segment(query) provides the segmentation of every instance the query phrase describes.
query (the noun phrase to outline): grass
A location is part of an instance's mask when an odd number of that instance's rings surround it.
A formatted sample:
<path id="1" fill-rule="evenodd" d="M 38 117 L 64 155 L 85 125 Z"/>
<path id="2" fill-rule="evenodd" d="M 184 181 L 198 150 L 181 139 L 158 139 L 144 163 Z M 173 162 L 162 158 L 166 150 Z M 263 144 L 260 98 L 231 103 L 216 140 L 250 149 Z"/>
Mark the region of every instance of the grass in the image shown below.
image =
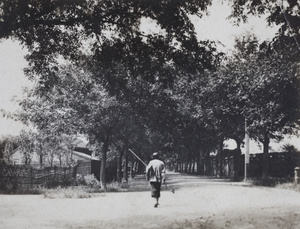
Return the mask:
<path id="1" fill-rule="evenodd" d="M 287 183 L 291 182 L 291 178 L 279 178 L 269 177 L 267 178 L 253 178 L 249 180 L 252 184 L 252 185 L 257 186 L 274 187 L 278 186 L 278 185 Z"/>
<path id="2" fill-rule="evenodd" d="M 300 184 L 296 184 L 293 182 L 287 182 L 289 183 L 278 184 L 276 187 L 278 188 L 292 190 L 299 192 L 300 192 Z"/>
<path id="3" fill-rule="evenodd" d="M 42 193 L 43 194 L 45 198 L 54 199 L 69 198 L 74 199 L 89 198 L 97 196 L 101 193 L 108 192 L 123 192 L 128 190 L 128 184 L 118 184 L 117 182 L 113 182 L 108 184 L 107 185 L 107 190 L 101 189 L 100 186 L 93 187 L 80 185 L 80 186 L 63 187 L 59 187 L 52 189 L 44 189 Z"/>
<path id="4" fill-rule="evenodd" d="M 129 187 L 128 183 L 122 183 L 120 184 L 116 182 L 111 182 L 113 183 L 109 183 L 107 186 L 107 192 L 120 192 L 127 191 Z"/>
<path id="5" fill-rule="evenodd" d="M 270 177 L 265 179 L 257 178 L 252 179 L 251 182 L 254 186 L 258 186 L 273 187 L 283 189 L 291 190 L 295 191 L 300 192 L 300 184 L 296 184 L 293 180 L 292 178 L 274 178 Z"/>
<path id="6" fill-rule="evenodd" d="M 45 198 L 54 199 L 61 199 L 68 198 L 73 199 L 90 198 L 93 196 L 91 192 L 89 187 L 83 186 L 76 186 L 72 187 L 68 187 L 64 188 L 58 187 L 54 189 L 45 189 L 43 192 L 43 194 Z"/>

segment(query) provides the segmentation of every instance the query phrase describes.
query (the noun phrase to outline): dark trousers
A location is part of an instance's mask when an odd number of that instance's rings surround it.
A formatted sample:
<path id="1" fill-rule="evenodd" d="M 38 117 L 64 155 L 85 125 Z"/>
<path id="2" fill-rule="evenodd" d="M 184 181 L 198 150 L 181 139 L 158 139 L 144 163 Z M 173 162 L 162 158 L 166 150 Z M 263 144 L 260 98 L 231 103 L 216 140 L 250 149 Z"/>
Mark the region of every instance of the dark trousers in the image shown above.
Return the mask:
<path id="1" fill-rule="evenodd" d="M 161 183 L 162 182 L 150 182 L 151 188 L 151 197 L 155 198 L 159 198 L 160 197 Z"/>

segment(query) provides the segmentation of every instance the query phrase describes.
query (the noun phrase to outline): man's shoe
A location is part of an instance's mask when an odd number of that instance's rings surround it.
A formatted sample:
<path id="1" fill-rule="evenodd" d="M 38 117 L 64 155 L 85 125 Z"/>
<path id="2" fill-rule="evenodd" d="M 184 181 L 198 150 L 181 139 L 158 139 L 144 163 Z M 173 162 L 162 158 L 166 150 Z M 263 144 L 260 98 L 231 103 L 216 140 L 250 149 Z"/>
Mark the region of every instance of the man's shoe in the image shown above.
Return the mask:
<path id="1" fill-rule="evenodd" d="M 153 206 L 156 208 L 157 208 L 159 204 L 157 203 Z"/>

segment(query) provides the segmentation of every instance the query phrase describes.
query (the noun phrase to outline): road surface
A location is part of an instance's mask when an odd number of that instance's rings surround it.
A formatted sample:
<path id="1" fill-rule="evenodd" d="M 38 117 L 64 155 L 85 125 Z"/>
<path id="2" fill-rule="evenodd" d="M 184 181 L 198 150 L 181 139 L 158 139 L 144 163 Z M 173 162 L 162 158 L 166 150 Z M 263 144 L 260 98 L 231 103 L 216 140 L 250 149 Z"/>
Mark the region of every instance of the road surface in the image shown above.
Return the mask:
<path id="1" fill-rule="evenodd" d="M 258 229 L 262 228 L 283 229 L 300 229 L 300 192 L 275 188 L 255 187 L 245 183 L 235 183 L 220 179 L 216 180 L 174 173 L 169 173 L 167 181 L 170 187 L 176 189 L 174 194 L 164 186 L 162 192 L 159 208 L 153 208 L 155 200 L 150 197 L 150 187 L 141 175 L 130 181 L 130 190 L 126 192 L 102 193 L 91 198 L 79 199 L 48 199 L 41 195 L 0 195 L 0 229 L 6 229 L 61 229 L 97 228 L 120 229 L 154 229 L 158 228 L 169 229 L 210 229 L 223 228 L 248 229 L 253 228 Z"/>

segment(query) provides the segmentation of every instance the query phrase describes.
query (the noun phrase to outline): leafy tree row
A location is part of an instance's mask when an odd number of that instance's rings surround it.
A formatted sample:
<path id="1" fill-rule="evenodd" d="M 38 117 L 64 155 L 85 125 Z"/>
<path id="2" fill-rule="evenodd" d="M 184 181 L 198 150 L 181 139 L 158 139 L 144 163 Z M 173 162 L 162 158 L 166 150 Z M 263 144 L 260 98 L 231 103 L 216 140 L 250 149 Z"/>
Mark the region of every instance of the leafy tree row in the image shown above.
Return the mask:
<path id="1" fill-rule="evenodd" d="M 257 41 L 249 39 L 237 44 L 238 50 L 235 57 L 224 60 L 224 55 L 217 52 L 213 42 L 197 40 L 194 27 L 188 15 L 197 14 L 200 18 L 212 1 L 109 1 L 103 0 L 95 1 L 5 0 L 1 2 L 0 38 L 12 37 L 21 41 L 29 50 L 28 60 L 30 65 L 25 71 L 29 77 L 38 81 L 37 86 L 28 99 L 22 103 L 25 113 L 20 118 L 25 121 L 29 120 L 35 124 L 39 130 L 47 130 L 54 135 L 60 133 L 73 134 L 79 132 L 87 135 L 91 143 L 95 144 L 101 153 L 102 160 L 101 181 L 105 188 L 105 165 L 108 151 L 113 145 L 119 152 L 119 165 L 123 154 L 130 147 L 139 152 L 149 153 L 155 149 L 154 145 L 170 156 L 187 160 L 196 159 L 200 162 L 212 149 L 221 152 L 224 140 L 231 138 L 237 141 L 238 148 L 242 145 L 245 118 L 253 138 L 263 142 L 266 156 L 266 176 L 267 174 L 267 150 L 270 139 L 283 132 L 291 129 L 298 117 L 298 80 L 296 76 L 298 56 L 295 52 L 295 45 L 291 45 L 294 37 L 287 33 L 290 29 L 280 13 L 281 6 L 268 1 L 264 2 L 234 1 L 232 17 L 245 20 L 247 15 L 245 9 L 250 9 L 250 13 L 259 14 L 267 10 L 270 14 L 268 21 L 272 23 L 282 23 L 282 29 L 271 45 L 267 44 L 258 48 Z M 153 21 L 157 28 L 156 32 L 148 33 L 142 30 L 142 23 L 144 19 Z M 298 5 L 293 1 L 288 1 L 289 5 L 284 13 L 295 20 L 293 9 Z M 68 64 L 61 65 L 62 60 Z"/>
<path id="2" fill-rule="evenodd" d="M 102 164 L 101 179 L 103 187 L 105 187 L 105 170 L 108 152 L 110 147 L 114 146 L 118 152 L 118 171 L 121 171 L 122 157 L 127 158 L 126 153 L 130 147 L 139 152 L 146 152 L 145 157 L 155 150 L 160 150 L 168 156 L 188 162 L 197 160 L 199 173 L 204 165 L 203 160 L 213 151 L 217 150 L 218 154 L 222 153 L 224 141 L 233 138 L 237 143 L 239 155 L 236 156 L 235 175 L 239 174 L 239 158 L 244 136 L 245 119 L 252 138 L 263 143 L 265 159 L 263 176 L 268 177 L 268 152 L 270 139 L 280 139 L 283 134 L 295 132 L 299 114 L 299 80 L 292 62 L 284 57 L 284 51 L 272 52 L 265 49 L 263 45 L 259 48 L 257 39 L 248 35 L 241 41 L 237 39 L 237 51 L 232 59 L 227 59 L 225 63 L 214 72 L 204 72 L 201 76 L 182 72 L 174 74 L 174 86 L 166 88 L 156 83 L 150 84 L 146 81 L 141 80 L 130 83 L 125 90 L 133 96 L 111 95 L 97 79 L 93 79 L 93 72 L 69 65 L 61 67 L 59 81 L 53 89 L 40 97 L 34 93 L 22 103 L 25 112 L 22 117 L 24 121 L 29 120 L 40 129 L 48 129 L 52 133 L 70 134 L 83 133 L 89 137 L 90 142 L 96 145 L 101 153 Z M 152 147 L 147 150 L 147 145 Z"/>
<path id="3" fill-rule="evenodd" d="M 263 143 L 264 163 L 263 177 L 268 177 L 269 173 L 269 161 L 268 157 L 269 145 L 271 139 L 280 140 L 284 134 L 296 134 L 298 128 L 300 103 L 299 98 L 299 68 L 296 63 L 299 61 L 299 55 L 295 55 L 291 57 L 293 48 L 288 45 L 288 49 L 280 48 L 270 48 L 269 44 L 264 43 L 260 45 L 255 36 L 247 34 L 241 39 L 236 41 L 236 50 L 233 57 L 227 59 L 224 63 L 216 72 L 208 74 L 206 80 L 198 79 L 192 82 L 188 82 L 181 79 L 181 83 L 177 83 L 183 97 L 178 99 L 182 105 L 180 110 L 185 111 L 190 108 L 188 112 L 193 118 L 205 125 L 206 129 L 202 132 L 209 133 L 209 138 L 214 137 L 215 144 L 210 143 L 210 145 L 216 145 L 217 152 L 221 153 L 224 140 L 231 139 L 235 140 L 239 151 L 244 138 L 245 122 L 252 139 Z M 184 93 L 187 89 L 191 90 L 187 93 Z M 188 87 L 189 83 L 193 87 Z M 236 168 L 240 168 L 237 164 Z M 235 174 L 239 174 L 237 170 Z"/>

